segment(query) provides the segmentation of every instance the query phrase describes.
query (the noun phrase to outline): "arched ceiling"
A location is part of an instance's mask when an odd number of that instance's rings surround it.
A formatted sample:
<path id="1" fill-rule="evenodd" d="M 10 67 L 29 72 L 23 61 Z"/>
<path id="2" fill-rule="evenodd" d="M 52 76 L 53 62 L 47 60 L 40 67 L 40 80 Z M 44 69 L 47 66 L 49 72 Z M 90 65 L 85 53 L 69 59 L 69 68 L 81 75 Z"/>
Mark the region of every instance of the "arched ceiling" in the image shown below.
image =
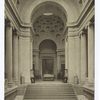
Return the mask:
<path id="1" fill-rule="evenodd" d="M 42 15 L 38 17 L 33 24 L 33 28 L 36 33 L 56 33 L 63 32 L 64 28 L 64 23 L 60 17 L 55 15 Z"/>
<path id="2" fill-rule="evenodd" d="M 51 50 L 55 52 L 57 48 L 55 42 L 51 40 L 47 39 L 45 40 L 44 40 L 40 43 L 39 48 L 40 52 L 44 50 L 45 51 L 49 51 L 50 53 L 50 49 Z M 44 51 L 44 53 L 45 53 L 45 52 Z"/>
<path id="3" fill-rule="evenodd" d="M 65 24 L 67 20 L 67 14 L 65 10 L 63 8 L 59 7 L 59 5 L 53 2 L 44 2 L 46 3 L 41 3 L 41 5 L 38 5 L 33 11 L 31 15 L 32 24 L 35 20 L 36 18 L 37 20 L 37 16 L 38 17 L 45 14 L 46 15 L 50 14 L 49 15 L 51 14 L 57 16 L 58 16 L 62 19 Z"/>
<path id="4" fill-rule="evenodd" d="M 40 5 L 41 7 L 41 4 L 47 2 L 48 1 L 48 4 L 50 2 L 58 4 L 59 8 L 62 9 L 63 13 L 64 11 L 67 16 L 67 21 L 70 22 L 75 22 L 77 19 L 80 13 L 79 6 L 77 2 L 77 0 L 21 0 L 19 1 L 21 2 L 19 8 L 19 13 L 23 22 L 26 23 L 30 23 L 31 21 L 31 16 L 34 11 L 35 8 Z"/>

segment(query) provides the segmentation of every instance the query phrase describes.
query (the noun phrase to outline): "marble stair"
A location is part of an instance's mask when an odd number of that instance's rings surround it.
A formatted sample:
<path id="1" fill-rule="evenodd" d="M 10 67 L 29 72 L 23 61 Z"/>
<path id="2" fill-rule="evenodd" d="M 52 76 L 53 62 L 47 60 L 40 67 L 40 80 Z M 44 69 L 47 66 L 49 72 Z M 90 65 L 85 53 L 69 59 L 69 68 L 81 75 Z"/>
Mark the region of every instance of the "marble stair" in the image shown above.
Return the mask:
<path id="1" fill-rule="evenodd" d="M 24 100 L 77 100 L 77 98 L 73 89 L 72 85 L 63 83 L 61 84 L 38 84 L 28 85 L 24 96 Z"/>

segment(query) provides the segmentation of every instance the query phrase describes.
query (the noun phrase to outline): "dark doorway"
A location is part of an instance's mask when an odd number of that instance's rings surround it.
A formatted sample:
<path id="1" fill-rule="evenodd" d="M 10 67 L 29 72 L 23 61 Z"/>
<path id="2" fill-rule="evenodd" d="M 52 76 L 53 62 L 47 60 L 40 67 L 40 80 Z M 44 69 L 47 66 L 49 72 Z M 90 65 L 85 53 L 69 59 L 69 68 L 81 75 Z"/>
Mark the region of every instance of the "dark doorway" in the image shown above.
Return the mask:
<path id="1" fill-rule="evenodd" d="M 65 78 L 64 77 L 64 76 L 65 64 L 61 64 L 61 79 Z"/>
<path id="2" fill-rule="evenodd" d="M 42 75 L 47 74 L 54 74 L 54 70 L 53 72 L 54 66 L 54 60 L 52 59 L 43 59 L 42 62 Z"/>

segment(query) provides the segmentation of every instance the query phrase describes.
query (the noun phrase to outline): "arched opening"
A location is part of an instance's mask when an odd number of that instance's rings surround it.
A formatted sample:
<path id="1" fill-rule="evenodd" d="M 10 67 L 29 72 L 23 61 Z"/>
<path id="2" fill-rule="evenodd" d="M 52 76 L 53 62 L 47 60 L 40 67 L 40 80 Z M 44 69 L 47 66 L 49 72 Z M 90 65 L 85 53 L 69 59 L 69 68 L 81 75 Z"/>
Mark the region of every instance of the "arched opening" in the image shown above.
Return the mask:
<path id="1" fill-rule="evenodd" d="M 65 61 L 65 55 L 64 51 L 65 47 L 63 41 L 65 37 L 64 34 L 65 26 L 66 28 L 67 17 L 62 6 L 56 3 L 52 2 L 45 2 L 39 5 L 35 8 L 33 14 L 32 12 L 32 17 L 31 19 L 32 23 L 33 37 L 34 41 L 33 48 L 33 61 L 35 68 L 35 73 L 36 77 L 38 77 L 43 78 L 45 74 L 53 75 L 55 78 L 56 79 L 62 79 L 62 72 L 64 75 Z"/>
<path id="2" fill-rule="evenodd" d="M 66 27 L 67 19 L 67 13 L 63 7 L 59 4 L 55 2 L 48 1 L 44 2 L 38 5 L 37 6 L 33 11 L 31 15 L 32 29 L 35 33 L 34 34 L 38 33 L 36 34 L 43 32 L 41 33 L 45 32 L 47 33 L 50 32 L 48 33 L 57 32 L 63 32 L 64 28 Z"/>
<path id="3" fill-rule="evenodd" d="M 41 65 L 42 71 L 41 69 L 42 75 L 43 80 L 45 75 L 46 78 L 47 76 L 49 80 L 50 76 L 49 78 L 50 75 L 53 76 L 53 79 L 55 75 L 56 77 L 56 51 L 57 47 L 56 44 L 51 40 L 47 39 L 43 41 L 42 41 L 39 46 L 40 54 Z"/>
<path id="4" fill-rule="evenodd" d="M 31 14 L 31 22 L 34 23 L 35 19 L 40 16 L 44 14 L 45 15 L 49 15 L 53 14 L 57 16 L 60 16 L 61 18 L 64 22 L 65 24 L 67 21 L 67 13 L 64 7 L 58 3 L 53 1 L 46 1 L 44 2 L 43 2 L 37 5 L 33 10 Z M 33 16 L 34 16 L 34 17 L 33 18 Z"/>
<path id="5" fill-rule="evenodd" d="M 57 49 L 56 45 L 52 40 L 46 39 L 47 40 L 43 40 L 40 44 L 39 46 L 40 54 L 52 54 L 56 53 L 56 49 Z"/>

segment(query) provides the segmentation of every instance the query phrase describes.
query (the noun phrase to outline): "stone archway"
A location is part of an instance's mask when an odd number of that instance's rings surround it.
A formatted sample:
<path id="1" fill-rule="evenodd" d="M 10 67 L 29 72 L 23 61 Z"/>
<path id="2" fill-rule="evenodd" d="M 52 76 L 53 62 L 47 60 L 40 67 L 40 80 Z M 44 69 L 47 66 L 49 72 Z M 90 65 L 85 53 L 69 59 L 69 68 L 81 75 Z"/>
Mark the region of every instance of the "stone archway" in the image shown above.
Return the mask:
<path id="1" fill-rule="evenodd" d="M 35 68 L 36 76 L 41 76 L 41 78 L 42 78 L 44 74 L 54 74 L 56 78 L 58 77 L 61 72 L 61 65 L 65 63 L 63 60 L 63 59 L 65 55 L 64 51 L 65 47 L 63 41 L 65 37 L 64 34 L 65 29 L 67 21 L 67 17 L 65 13 L 58 4 L 56 4 L 52 2 L 46 2 L 41 5 L 35 8 L 37 13 L 34 13 L 33 13 L 31 21 L 32 23 L 32 32 L 34 41 L 33 46 L 33 63 L 35 64 Z M 47 65 L 50 65 L 48 68 Z M 33 11 L 35 12 L 35 10 Z"/>
<path id="2" fill-rule="evenodd" d="M 41 64 L 40 62 L 41 69 L 42 79 L 43 77 L 43 76 L 47 74 L 57 76 L 57 72 L 56 74 L 57 70 L 56 63 L 56 52 L 57 46 L 56 45 L 52 40 L 46 39 L 47 40 L 43 40 L 40 44 L 39 46 L 40 56 L 40 60 Z"/>

